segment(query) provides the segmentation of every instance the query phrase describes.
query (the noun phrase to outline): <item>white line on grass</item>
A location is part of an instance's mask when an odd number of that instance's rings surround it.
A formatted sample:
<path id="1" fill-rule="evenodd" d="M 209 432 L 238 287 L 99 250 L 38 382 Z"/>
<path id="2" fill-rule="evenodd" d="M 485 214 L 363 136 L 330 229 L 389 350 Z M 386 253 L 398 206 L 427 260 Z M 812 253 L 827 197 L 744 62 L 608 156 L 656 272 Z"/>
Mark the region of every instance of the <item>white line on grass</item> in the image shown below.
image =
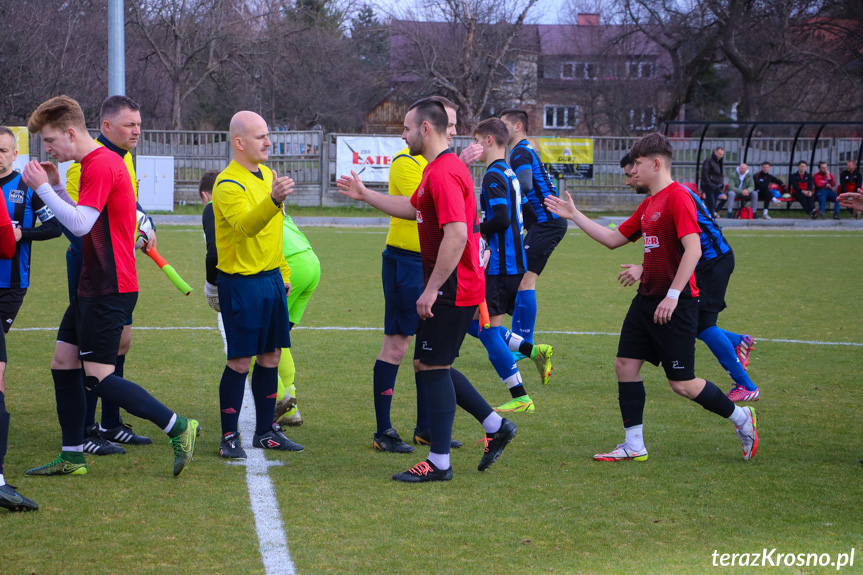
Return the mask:
<path id="1" fill-rule="evenodd" d="M 296 575 L 296 570 L 289 552 L 286 535 L 272 481 L 268 474 L 269 466 L 282 465 L 282 462 L 267 460 L 262 449 L 251 448 L 251 439 L 255 431 L 254 400 L 247 377 L 243 402 L 245 409 L 241 410 L 239 422 L 243 446 L 247 453 L 247 460 L 235 462 L 246 467 L 246 478 L 252 511 L 254 516 L 262 561 L 267 575 Z M 225 352 L 227 355 L 227 343 L 221 314 L 218 314 L 218 327 L 223 340 Z"/>
<path id="2" fill-rule="evenodd" d="M 863 343 L 853 342 L 840 342 L 813 340 L 766 338 L 756 337 L 756 341 L 780 343 L 788 343 L 810 345 L 837 346 L 863 347 Z M 298 330 L 321 331 L 379 331 L 383 328 L 377 327 L 333 326 L 322 326 L 318 327 L 306 326 L 296 326 L 292 329 Z M 568 335 L 596 335 L 619 336 L 619 332 L 585 331 L 559 331 L 551 330 L 545 331 L 537 330 L 536 333 L 545 334 Z M 134 330 L 215 330 L 215 327 L 158 327 L 134 326 Z M 56 331 L 56 327 L 33 327 L 31 328 L 12 328 L 12 331 Z"/>

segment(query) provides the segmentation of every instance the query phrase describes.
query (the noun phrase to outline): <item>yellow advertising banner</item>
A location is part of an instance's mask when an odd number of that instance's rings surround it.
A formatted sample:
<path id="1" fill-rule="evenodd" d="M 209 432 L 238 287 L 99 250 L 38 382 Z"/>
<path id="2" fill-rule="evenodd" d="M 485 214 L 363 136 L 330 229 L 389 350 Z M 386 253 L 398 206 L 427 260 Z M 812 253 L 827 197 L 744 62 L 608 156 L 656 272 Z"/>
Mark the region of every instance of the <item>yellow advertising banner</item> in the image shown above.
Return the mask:
<path id="1" fill-rule="evenodd" d="M 593 140 L 589 138 L 558 138 L 544 137 L 535 139 L 534 146 L 539 149 L 541 162 L 545 165 L 550 175 L 569 179 L 591 179 L 593 175 Z"/>
<path id="2" fill-rule="evenodd" d="M 18 153 L 21 154 L 28 155 L 30 150 L 29 145 L 29 133 L 26 127 L 10 127 L 9 129 L 15 134 Z"/>

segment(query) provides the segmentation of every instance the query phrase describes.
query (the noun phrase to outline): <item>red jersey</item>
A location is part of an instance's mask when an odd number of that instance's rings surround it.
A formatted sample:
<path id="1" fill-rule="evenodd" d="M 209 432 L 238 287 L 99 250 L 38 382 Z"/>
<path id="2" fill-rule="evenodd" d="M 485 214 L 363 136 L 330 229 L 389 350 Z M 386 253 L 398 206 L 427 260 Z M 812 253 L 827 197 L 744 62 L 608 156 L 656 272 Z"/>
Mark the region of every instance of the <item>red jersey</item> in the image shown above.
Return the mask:
<path id="1" fill-rule="evenodd" d="M 456 268 L 439 290 L 437 301 L 463 307 L 477 305 L 485 299 L 485 275 L 481 264 L 479 224 L 473 182 L 468 168 L 448 149 L 427 165 L 424 170 L 421 182 L 411 198 L 411 204 L 416 208 L 420 247 L 424 279 L 426 285 L 435 266 L 443 235 L 443 225 L 460 221 L 466 223 L 468 236 L 466 245 Z"/>
<path id="2" fill-rule="evenodd" d="M 91 297 L 115 293 L 129 293 L 138 291 L 134 252 L 136 224 L 136 201 L 129 173 L 123 160 L 114 152 L 104 147 L 99 147 L 81 160 L 81 174 L 78 205 L 96 208 L 100 213 L 91 230 L 83 236 L 83 263 L 77 295 L 84 297 Z"/>
<path id="3" fill-rule="evenodd" d="M 640 205 L 634 214 L 618 227 L 619 231 L 632 242 L 644 236 L 644 252 L 643 273 L 638 293 L 645 296 L 664 298 L 674 279 L 682 259 L 683 247 L 680 238 L 690 234 L 700 234 L 695 205 L 691 199 L 688 190 L 675 181 L 658 193 L 645 199 Z M 694 273 L 689 279 L 688 287 L 681 291 L 681 297 L 698 296 Z"/>

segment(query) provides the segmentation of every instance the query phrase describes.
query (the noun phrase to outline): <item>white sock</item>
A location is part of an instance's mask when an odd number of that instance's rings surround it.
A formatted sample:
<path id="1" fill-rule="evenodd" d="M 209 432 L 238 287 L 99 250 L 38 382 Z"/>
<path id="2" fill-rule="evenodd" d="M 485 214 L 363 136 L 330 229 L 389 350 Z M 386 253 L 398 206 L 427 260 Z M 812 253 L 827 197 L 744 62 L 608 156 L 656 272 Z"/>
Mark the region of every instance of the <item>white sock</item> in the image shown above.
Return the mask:
<path id="1" fill-rule="evenodd" d="M 763 215 L 766 216 L 768 215 L 768 209 L 764 208 L 766 209 L 763 209 Z"/>
<path id="2" fill-rule="evenodd" d="M 83 445 L 78 445 L 76 446 L 63 446 L 61 447 L 61 451 L 75 452 L 83 453 Z"/>
<path id="3" fill-rule="evenodd" d="M 441 454 L 430 452 L 428 458 L 437 468 L 441 470 L 445 470 L 450 468 L 450 454 Z"/>
<path id="4" fill-rule="evenodd" d="M 507 342 L 509 350 L 515 352 L 519 351 L 520 345 L 523 343 L 524 339 L 520 336 L 508 330 Z"/>
<path id="5" fill-rule="evenodd" d="M 492 411 L 483 421 L 482 424 L 483 428 L 486 433 L 495 433 L 499 431 L 502 425 L 502 417 L 496 412 Z"/>
<path id="6" fill-rule="evenodd" d="M 1 472 L 0 475 L 0 487 L 4 486 L 6 484 L 5 481 L 4 475 Z"/>
<path id="7" fill-rule="evenodd" d="M 523 382 L 520 374 L 521 373 L 517 372 L 502 381 L 506 385 L 508 389 L 521 385 Z"/>
<path id="8" fill-rule="evenodd" d="M 735 411 L 727 418 L 730 420 L 738 427 L 744 426 L 749 420 L 749 413 L 739 406 L 735 405 Z"/>
<path id="9" fill-rule="evenodd" d="M 177 419 L 177 417 L 176 413 L 174 413 L 171 418 L 168 424 L 163 430 L 165 433 L 169 433 L 172 429 Z"/>
<path id="10" fill-rule="evenodd" d="M 639 451 L 645 449 L 643 438 L 643 424 L 641 425 L 636 425 L 631 427 L 625 428 L 625 445 L 629 448 L 635 451 Z"/>

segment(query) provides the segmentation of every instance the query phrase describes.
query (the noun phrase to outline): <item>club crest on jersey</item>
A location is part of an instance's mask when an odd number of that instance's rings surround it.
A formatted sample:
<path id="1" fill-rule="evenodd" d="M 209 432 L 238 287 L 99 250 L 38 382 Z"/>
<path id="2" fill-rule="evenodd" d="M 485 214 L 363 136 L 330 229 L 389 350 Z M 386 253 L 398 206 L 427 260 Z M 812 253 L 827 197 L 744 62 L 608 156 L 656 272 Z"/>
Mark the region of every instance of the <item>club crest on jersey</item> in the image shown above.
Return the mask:
<path id="1" fill-rule="evenodd" d="M 24 195 L 22 191 L 16 189 L 11 191 L 9 196 L 9 200 L 13 203 L 19 204 L 24 203 Z"/>
<path id="2" fill-rule="evenodd" d="M 658 220 L 661 216 L 661 212 L 657 211 L 651 216 L 650 221 L 653 222 L 658 221 Z"/>
<path id="3" fill-rule="evenodd" d="M 417 190 L 417 197 L 422 197 L 424 193 L 424 189 L 421 185 Z"/>
<path id="4" fill-rule="evenodd" d="M 644 249 L 647 254 L 651 249 L 660 247 L 658 236 L 644 236 Z"/>

